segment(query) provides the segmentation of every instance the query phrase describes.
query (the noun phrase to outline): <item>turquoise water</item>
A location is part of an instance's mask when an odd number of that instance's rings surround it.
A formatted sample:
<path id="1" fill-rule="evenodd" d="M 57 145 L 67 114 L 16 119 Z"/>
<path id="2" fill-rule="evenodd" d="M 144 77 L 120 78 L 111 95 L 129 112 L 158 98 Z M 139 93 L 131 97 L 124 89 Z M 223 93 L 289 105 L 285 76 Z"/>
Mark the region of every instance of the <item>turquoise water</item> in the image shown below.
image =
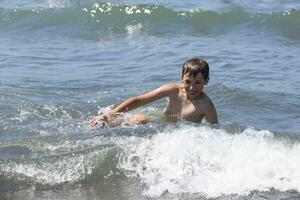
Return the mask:
<path id="1" fill-rule="evenodd" d="M 283 1 L 269 0 L 241 1 L 117 1 L 102 2 L 85 0 L 38 0 L 14 1 L 1 0 L 0 8 L 0 197 L 6 199 L 156 199 L 281 199 L 300 199 L 300 170 L 299 166 L 300 140 L 300 72 L 299 68 L 300 36 L 300 3 L 295 0 Z M 168 82 L 179 82 L 182 63 L 193 56 L 202 56 L 210 65 L 210 81 L 205 90 L 214 103 L 218 112 L 220 124 L 213 127 L 205 123 L 197 124 L 187 122 L 150 124 L 133 127 L 123 127 L 108 129 L 94 129 L 87 124 L 88 120 L 99 112 L 107 110 L 129 97 L 142 94 Z M 130 113 L 152 113 L 164 109 L 164 99 Z"/>

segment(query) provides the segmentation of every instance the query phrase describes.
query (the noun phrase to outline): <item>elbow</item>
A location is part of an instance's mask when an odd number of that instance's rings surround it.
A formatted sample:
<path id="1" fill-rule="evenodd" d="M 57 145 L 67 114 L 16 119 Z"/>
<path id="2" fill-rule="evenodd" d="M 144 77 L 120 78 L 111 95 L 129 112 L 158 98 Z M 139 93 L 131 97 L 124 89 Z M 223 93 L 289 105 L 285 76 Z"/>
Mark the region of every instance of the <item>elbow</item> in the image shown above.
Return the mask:
<path id="1" fill-rule="evenodd" d="M 207 122 L 213 125 L 214 125 L 218 124 L 218 120 L 210 120 L 206 119 Z"/>
<path id="2" fill-rule="evenodd" d="M 210 123 L 213 124 L 217 125 L 218 124 L 218 120 L 214 121 Z"/>
<path id="3" fill-rule="evenodd" d="M 146 101 L 138 96 L 130 98 L 131 103 L 132 103 L 137 106 L 137 107 L 142 106 L 146 104 Z"/>
<path id="4" fill-rule="evenodd" d="M 123 108 L 120 110 L 123 112 L 127 112 L 143 105 L 143 101 L 138 97 L 132 97 L 128 99 L 124 104 L 125 104 Z"/>
<path id="5" fill-rule="evenodd" d="M 211 124 L 218 124 L 218 118 L 216 117 L 207 117 L 206 115 L 206 121 L 210 123 Z"/>

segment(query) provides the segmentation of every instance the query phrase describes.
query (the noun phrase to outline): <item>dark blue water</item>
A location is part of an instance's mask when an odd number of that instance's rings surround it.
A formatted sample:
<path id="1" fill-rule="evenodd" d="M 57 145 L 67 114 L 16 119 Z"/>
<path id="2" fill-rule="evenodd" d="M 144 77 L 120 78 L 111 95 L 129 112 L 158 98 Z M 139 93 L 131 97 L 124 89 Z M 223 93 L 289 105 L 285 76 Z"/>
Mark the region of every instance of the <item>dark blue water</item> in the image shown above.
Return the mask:
<path id="1" fill-rule="evenodd" d="M 4 198 L 25 199 L 137 199 L 153 198 L 166 199 L 232 198 L 251 199 L 300 198 L 299 138 L 300 134 L 300 72 L 299 67 L 300 37 L 300 2 L 293 0 L 283 2 L 274 0 L 236 1 L 112 1 L 108 2 L 86 1 L 41 0 L 11 1 L 1 0 L 0 5 L 0 196 Z M 203 57 L 210 65 L 210 81 L 205 90 L 215 104 L 219 116 L 220 126 L 212 127 L 205 123 L 199 124 L 184 122 L 173 124 L 165 123 L 107 129 L 94 129 L 87 124 L 88 120 L 99 112 L 108 110 L 129 97 L 139 95 L 169 82 L 180 82 L 181 66 L 185 60 L 195 56 Z M 160 100 L 130 113 L 142 112 L 148 114 L 164 109 L 165 100 Z"/>

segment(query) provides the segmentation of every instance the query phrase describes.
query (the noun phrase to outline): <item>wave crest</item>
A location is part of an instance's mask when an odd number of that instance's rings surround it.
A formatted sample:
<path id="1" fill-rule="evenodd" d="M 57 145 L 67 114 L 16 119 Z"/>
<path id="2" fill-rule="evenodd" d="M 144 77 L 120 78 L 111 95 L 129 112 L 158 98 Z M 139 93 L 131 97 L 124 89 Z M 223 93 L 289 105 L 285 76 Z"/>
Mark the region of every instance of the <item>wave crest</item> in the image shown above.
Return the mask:
<path id="1" fill-rule="evenodd" d="M 231 135 L 220 129 L 213 129 L 206 127 L 192 127 L 182 126 L 179 130 L 166 131 L 154 136 L 153 138 L 144 140 L 135 147 L 132 145 L 128 151 L 128 158 L 124 160 L 124 169 L 130 171 L 132 175 L 140 177 L 141 181 L 145 186 L 144 195 L 152 197 L 158 197 L 167 192 L 174 194 L 186 193 L 193 194 L 201 194 L 207 197 L 217 197 L 223 195 L 229 195 L 233 194 L 246 195 L 255 190 L 264 191 L 274 188 L 283 191 L 294 189 L 300 191 L 300 171 L 298 167 L 299 159 L 297 158 L 300 152 L 300 144 L 294 144 L 292 145 L 284 141 L 280 141 L 274 138 L 272 133 L 268 131 L 257 131 L 251 128 L 246 129 L 239 134 Z"/>
<path id="2" fill-rule="evenodd" d="M 23 8 L 11 10 L 4 10 L 0 11 L 0 24 L 10 30 L 36 30 L 54 27 L 59 27 L 66 30 L 74 29 L 81 33 L 82 26 L 88 33 L 92 30 L 108 30 L 118 34 L 127 34 L 126 26 L 141 24 L 144 30 L 151 33 L 164 32 L 175 32 L 185 30 L 191 33 L 206 33 L 217 32 L 221 33 L 232 30 L 232 26 L 237 26 L 243 24 L 247 26 L 267 28 L 275 30 L 292 35 L 299 33 L 300 21 L 298 20 L 300 16 L 300 11 L 296 10 L 291 10 L 283 12 L 279 12 L 268 14 L 253 14 L 243 10 L 234 10 L 223 12 L 211 11 L 207 11 L 199 9 L 195 9 L 188 11 L 182 11 L 168 8 L 161 6 L 143 4 L 135 5 L 131 5 L 112 3 L 95 3 L 90 5 L 64 6 L 51 6 L 40 8 Z"/>

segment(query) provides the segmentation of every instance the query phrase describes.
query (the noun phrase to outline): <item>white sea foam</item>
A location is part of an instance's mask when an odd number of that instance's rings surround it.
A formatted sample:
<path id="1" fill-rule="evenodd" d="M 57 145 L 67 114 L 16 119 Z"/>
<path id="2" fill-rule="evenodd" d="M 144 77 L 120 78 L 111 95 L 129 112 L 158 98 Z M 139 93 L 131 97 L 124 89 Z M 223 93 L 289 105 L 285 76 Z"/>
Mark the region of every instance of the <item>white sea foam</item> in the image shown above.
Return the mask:
<path id="1" fill-rule="evenodd" d="M 63 8 L 71 6 L 71 5 L 70 1 L 66 0 L 47 0 L 48 7 L 51 8 Z"/>
<path id="2" fill-rule="evenodd" d="M 21 122 L 23 122 L 27 120 L 31 120 L 33 118 L 48 119 L 54 117 L 58 117 L 66 119 L 70 119 L 73 117 L 62 107 L 58 107 L 46 105 L 24 104 L 26 105 L 20 105 L 18 108 L 18 113 L 10 119 L 13 120 L 15 120 Z M 76 111 L 78 114 L 80 114 L 80 112 Z"/>
<path id="3" fill-rule="evenodd" d="M 233 194 L 245 195 L 254 190 L 264 191 L 273 188 L 283 191 L 293 189 L 300 191 L 300 144 L 292 144 L 273 138 L 273 134 L 268 131 L 259 131 L 249 128 L 238 134 L 232 135 L 221 129 L 214 129 L 207 127 L 194 127 L 183 125 L 178 129 L 165 131 L 158 134 L 149 139 L 133 137 L 127 141 L 120 142 L 120 145 L 124 150 L 126 154 L 124 161 L 119 166 L 129 173 L 140 178 L 142 183 L 145 187 L 143 194 L 150 197 L 158 197 L 167 191 L 174 194 L 179 193 L 199 193 L 208 197 L 215 197 Z"/>
<path id="4" fill-rule="evenodd" d="M 128 36 L 132 36 L 140 32 L 142 28 L 143 27 L 141 23 L 139 23 L 135 25 L 127 25 L 126 28 Z"/>
<path id="5" fill-rule="evenodd" d="M 38 12 L 44 10 L 51 8 L 52 9 L 59 9 L 68 7 L 72 6 L 72 3 L 68 0 L 45 0 L 47 1 L 32 4 L 24 6 L 24 8 L 28 8 L 28 7 L 32 9 L 32 12 L 40 13 Z"/>
<path id="6" fill-rule="evenodd" d="M 102 107 L 98 106 L 98 110 L 99 108 L 98 113 L 99 115 L 107 112 L 111 111 L 113 107 L 113 105 L 108 105 L 110 106 Z"/>
<path id="7" fill-rule="evenodd" d="M 0 165 L 0 170 L 3 172 L 23 175 L 32 179 L 39 183 L 53 185 L 66 182 L 70 182 L 70 183 L 78 181 L 84 179 L 87 175 L 91 174 L 95 166 L 95 160 L 101 159 L 105 152 L 93 152 L 86 155 L 82 155 L 75 157 L 66 157 L 63 159 L 51 159 L 38 162 L 31 162 L 21 163 L 9 162 L 4 165 Z"/>

